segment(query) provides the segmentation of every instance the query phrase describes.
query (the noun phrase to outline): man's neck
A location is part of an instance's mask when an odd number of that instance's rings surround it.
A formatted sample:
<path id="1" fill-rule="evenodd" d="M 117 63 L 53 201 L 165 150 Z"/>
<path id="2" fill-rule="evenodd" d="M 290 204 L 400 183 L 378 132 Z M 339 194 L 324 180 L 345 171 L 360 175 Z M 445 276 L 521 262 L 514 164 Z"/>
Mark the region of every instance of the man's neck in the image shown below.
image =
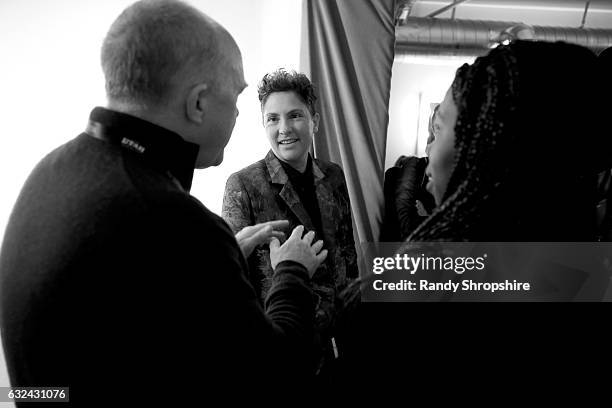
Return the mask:
<path id="1" fill-rule="evenodd" d="M 118 101 L 109 101 L 107 105 L 108 109 L 136 117 L 171 131 L 180 135 L 181 133 L 175 123 L 175 121 L 170 114 L 171 109 L 167 107 L 155 107 L 148 105 L 122 102 Z"/>

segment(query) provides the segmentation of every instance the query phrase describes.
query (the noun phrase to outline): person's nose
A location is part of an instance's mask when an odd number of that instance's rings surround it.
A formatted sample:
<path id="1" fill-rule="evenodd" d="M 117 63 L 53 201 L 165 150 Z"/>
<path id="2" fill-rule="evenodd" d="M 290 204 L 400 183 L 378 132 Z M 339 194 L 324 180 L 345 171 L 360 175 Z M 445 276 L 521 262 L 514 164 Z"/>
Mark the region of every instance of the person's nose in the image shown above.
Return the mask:
<path id="1" fill-rule="evenodd" d="M 279 127 L 279 133 L 282 135 L 286 135 L 291 133 L 291 127 L 289 121 L 285 119 L 281 118 L 280 120 Z"/>

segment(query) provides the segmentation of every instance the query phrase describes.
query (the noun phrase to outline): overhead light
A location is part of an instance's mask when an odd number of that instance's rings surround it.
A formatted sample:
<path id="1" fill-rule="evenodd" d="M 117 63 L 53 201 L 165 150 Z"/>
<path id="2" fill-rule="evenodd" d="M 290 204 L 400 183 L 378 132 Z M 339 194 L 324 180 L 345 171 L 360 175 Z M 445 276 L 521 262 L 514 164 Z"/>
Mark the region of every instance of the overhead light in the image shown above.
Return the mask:
<path id="1" fill-rule="evenodd" d="M 507 45 L 516 40 L 535 40 L 535 31 L 533 27 L 529 25 L 523 23 L 519 23 L 508 28 L 499 33 L 496 37 L 492 38 L 489 45 L 489 48 L 495 48 L 499 45 Z"/>

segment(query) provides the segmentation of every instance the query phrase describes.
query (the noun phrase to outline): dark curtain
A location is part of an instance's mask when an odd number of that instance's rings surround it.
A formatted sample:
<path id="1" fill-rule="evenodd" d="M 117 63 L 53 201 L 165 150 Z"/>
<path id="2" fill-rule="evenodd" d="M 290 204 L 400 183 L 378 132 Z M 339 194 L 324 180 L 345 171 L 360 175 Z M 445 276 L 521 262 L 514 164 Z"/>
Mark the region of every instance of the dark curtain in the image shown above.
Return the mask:
<path id="1" fill-rule="evenodd" d="M 383 208 L 383 183 L 391 73 L 394 56 L 394 10 L 395 0 L 304 0 L 302 38 L 302 69 L 317 87 L 319 98 L 317 107 L 322 119 L 314 145 L 316 157 L 339 164 L 344 170 L 350 196 L 355 226 L 356 243 L 378 241 Z"/>

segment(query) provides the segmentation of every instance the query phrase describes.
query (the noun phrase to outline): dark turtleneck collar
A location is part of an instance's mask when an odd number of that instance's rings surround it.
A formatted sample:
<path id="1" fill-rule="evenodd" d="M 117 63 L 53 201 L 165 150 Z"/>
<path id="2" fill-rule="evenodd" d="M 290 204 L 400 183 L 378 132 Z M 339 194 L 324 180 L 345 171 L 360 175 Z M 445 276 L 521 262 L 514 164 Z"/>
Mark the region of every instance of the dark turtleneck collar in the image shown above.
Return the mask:
<path id="1" fill-rule="evenodd" d="M 307 165 L 303 173 L 300 172 L 287 163 L 279 159 L 280 164 L 286 173 L 304 208 L 308 214 L 317 232 L 321 234 L 323 230 L 322 228 L 321 215 L 316 192 L 316 188 L 314 183 L 313 164 L 311 156 L 308 154 Z"/>
<path id="2" fill-rule="evenodd" d="M 142 158 L 146 163 L 163 172 L 169 172 L 171 176 L 177 179 L 185 191 L 190 191 L 197 156 L 199 151 L 199 146 L 186 141 L 176 133 L 142 119 L 126 114 L 96 106 L 91 113 L 86 133 L 96 138 L 118 145 L 127 150 L 131 151 Z"/>
<path id="3" fill-rule="evenodd" d="M 289 164 L 279 159 L 281 165 L 287 174 L 287 175 L 292 182 L 296 182 L 300 184 L 310 183 L 311 184 L 313 183 L 313 179 L 312 160 L 309 153 L 307 160 L 307 164 L 303 173 L 294 168 Z"/>

